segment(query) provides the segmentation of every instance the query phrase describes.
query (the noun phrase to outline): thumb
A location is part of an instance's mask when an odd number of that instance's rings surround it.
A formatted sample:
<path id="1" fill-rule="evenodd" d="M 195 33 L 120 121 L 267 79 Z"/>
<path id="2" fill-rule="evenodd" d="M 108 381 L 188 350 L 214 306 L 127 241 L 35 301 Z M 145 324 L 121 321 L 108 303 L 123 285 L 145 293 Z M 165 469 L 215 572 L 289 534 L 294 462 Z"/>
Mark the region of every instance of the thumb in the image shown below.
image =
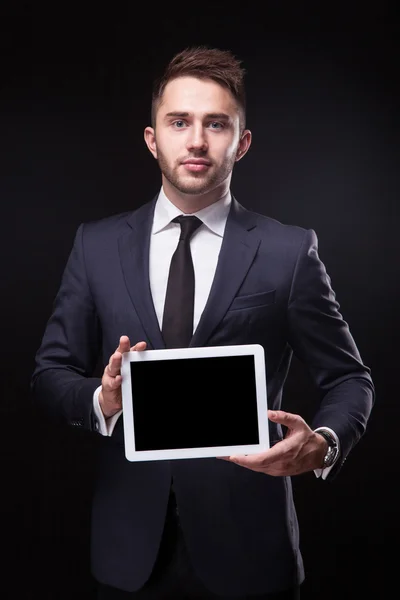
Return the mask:
<path id="1" fill-rule="evenodd" d="M 287 414 L 283 411 L 279 410 L 268 410 L 268 418 L 273 421 L 280 422 L 280 418 L 282 418 L 284 414 Z"/>
<path id="2" fill-rule="evenodd" d="M 268 410 L 268 416 L 270 420 L 283 425 L 290 429 L 301 428 L 304 424 L 304 420 L 298 415 L 284 411 L 280 410 L 272 411 L 274 410 Z"/>

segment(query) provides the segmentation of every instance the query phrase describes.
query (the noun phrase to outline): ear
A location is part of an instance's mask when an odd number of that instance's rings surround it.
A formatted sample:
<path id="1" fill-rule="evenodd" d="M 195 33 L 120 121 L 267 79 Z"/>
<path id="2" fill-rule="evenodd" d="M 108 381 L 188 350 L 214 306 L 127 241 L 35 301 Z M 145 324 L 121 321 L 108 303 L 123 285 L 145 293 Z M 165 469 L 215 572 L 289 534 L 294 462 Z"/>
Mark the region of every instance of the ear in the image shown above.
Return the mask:
<path id="1" fill-rule="evenodd" d="M 250 130 L 244 130 L 240 138 L 237 150 L 236 157 L 236 162 L 240 160 L 246 154 L 250 147 L 252 139 L 252 135 Z"/>
<path id="2" fill-rule="evenodd" d="M 157 148 L 156 143 L 155 132 L 153 128 L 151 127 L 146 127 L 144 131 L 144 138 L 148 148 L 152 154 L 154 156 L 153 157 L 157 159 Z"/>

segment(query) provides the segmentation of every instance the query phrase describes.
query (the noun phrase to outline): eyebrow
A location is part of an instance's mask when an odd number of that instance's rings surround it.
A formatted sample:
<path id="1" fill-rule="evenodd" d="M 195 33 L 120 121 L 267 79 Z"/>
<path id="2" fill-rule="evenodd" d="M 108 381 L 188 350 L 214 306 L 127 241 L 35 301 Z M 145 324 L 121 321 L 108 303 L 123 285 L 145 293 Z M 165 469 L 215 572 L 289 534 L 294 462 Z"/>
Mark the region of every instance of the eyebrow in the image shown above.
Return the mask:
<path id="1" fill-rule="evenodd" d="M 211 119 L 228 121 L 232 119 L 231 118 L 228 114 L 224 113 L 208 113 L 204 116 L 206 120 L 207 119 Z M 188 112 L 173 111 L 166 114 L 164 118 L 186 118 L 188 117 L 192 114 Z"/>

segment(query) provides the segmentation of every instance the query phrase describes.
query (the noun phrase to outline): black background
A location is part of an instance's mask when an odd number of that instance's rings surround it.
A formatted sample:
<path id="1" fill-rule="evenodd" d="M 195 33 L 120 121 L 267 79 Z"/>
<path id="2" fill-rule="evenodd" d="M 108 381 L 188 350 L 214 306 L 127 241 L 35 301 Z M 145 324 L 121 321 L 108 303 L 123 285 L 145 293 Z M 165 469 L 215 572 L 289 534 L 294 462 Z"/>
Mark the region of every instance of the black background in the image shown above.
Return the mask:
<path id="1" fill-rule="evenodd" d="M 139 207 L 160 189 L 159 169 L 143 143 L 143 129 L 149 123 L 151 81 L 172 55 L 187 45 L 208 44 L 232 50 L 247 68 L 248 124 L 254 135 L 251 151 L 236 167 L 231 188 L 242 205 L 285 222 L 315 229 L 319 238 L 321 259 L 325 262 L 344 315 L 375 381 L 378 396 L 366 435 L 351 454 L 336 481 L 324 484 L 311 473 L 293 479 L 307 577 L 302 598 L 360 598 L 372 594 L 381 599 L 397 586 L 398 547 L 398 451 L 399 397 L 397 385 L 399 317 L 398 152 L 398 97 L 396 88 L 399 67 L 398 24 L 386 1 L 372 6 L 359 3 L 309 3 L 263 2 L 257 10 L 254 3 L 174 3 L 140 8 L 132 3 L 85 4 L 3 3 L 0 23 L 1 63 L 0 86 L 1 310 L 1 537 L 0 596 L 4 599 L 47 599 L 92 598 L 88 543 L 94 438 L 48 425 L 32 411 L 29 401 L 29 382 L 35 357 L 76 229 L 80 222 Z M 284 399 L 285 407 L 309 418 L 315 406 L 315 393 L 304 368 L 294 361 Z"/>

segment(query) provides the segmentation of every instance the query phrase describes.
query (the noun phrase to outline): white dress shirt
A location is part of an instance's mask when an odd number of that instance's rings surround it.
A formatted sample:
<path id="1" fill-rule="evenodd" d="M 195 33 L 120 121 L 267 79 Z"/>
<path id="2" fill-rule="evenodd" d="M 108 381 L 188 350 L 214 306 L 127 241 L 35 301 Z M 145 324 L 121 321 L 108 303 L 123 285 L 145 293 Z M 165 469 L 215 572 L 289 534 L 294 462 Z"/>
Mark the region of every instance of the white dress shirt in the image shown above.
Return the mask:
<path id="1" fill-rule="evenodd" d="M 231 202 L 231 195 L 229 191 L 225 196 L 213 204 L 192 214 L 201 220 L 202 224 L 193 235 L 190 242 L 195 278 L 194 316 L 193 331 L 196 329 L 208 298 L 215 273 Z M 161 188 L 155 207 L 150 242 L 149 265 L 149 275 L 151 292 L 157 318 L 161 329 L 170 263 L 180 237 L 180 225 L 171 221 L 176 217 L 184 213 L 170 202 Z M 98 430 L 102 435 L 110 436 L 122 410 L 106 420 L 101 410 L 98 399 L 101 386 L 94 392 L 94 411 L 98 421 Z M 319 469 L 315 471 L 316 476 L 325 479 L 330 469 Z M 131 340 L 132 345 L 142 340 Z M 330 430 L 338 442 L 337 436 Z"/>

